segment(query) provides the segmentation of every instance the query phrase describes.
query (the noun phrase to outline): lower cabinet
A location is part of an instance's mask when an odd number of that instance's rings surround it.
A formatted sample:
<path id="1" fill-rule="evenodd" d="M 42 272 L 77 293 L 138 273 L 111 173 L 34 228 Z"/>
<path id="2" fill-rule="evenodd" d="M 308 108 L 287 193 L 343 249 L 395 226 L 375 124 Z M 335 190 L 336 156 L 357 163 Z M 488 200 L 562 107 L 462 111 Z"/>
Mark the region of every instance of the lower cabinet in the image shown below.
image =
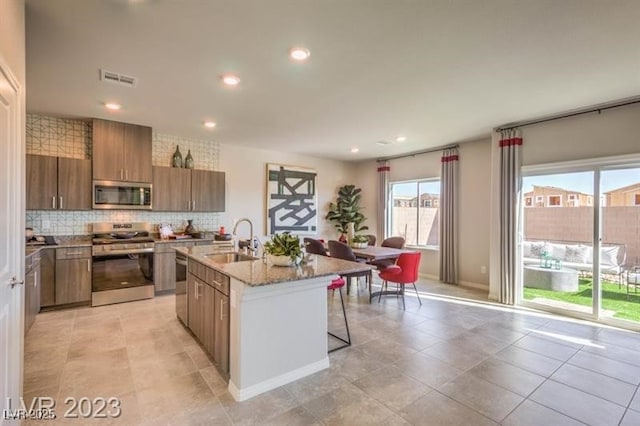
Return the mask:
<path id="1" fill-rule="evenodd" d="M 55 306 L 55 261 L 56 249 L 50 248 L 40 249 L 40 306 L 44 307 Z"/>
<path id="2" fill-rule="evenodd" d="M 26 259 L 25 268 L 25 318 L 24 332 L 25 336 L 35 321 L 35 318 L 40 309 L 40 297 L 39 293 L 40 273 L 40 259 L 39 252 Z"/>
<path id="3" fill-rule="evenodd" d="M 221 373 L 228 375 L 229 371 L 229 306 L 228 283 L 229 278 L 198 263 L 190 261 L 187 279 L 188 321 L 189 328 L 208 353 Z M 225 287 L 220 284 L 221 279 L 227 283 Z M 219 290 L 226 289 L 226 294 Z M 215 276 L 215 280 L 211 278 L 206 278 Z"/>
<path id="4" fill-rule="evenodd" d="M 74 303 L 91 301 L 91 288 L 92 276 L 91 269 L 92 265 L 91 252 L 91 247 L 74 249 L 68 248 L 59 248 L 56 252 L 55 281 L 55 305 Z"/>

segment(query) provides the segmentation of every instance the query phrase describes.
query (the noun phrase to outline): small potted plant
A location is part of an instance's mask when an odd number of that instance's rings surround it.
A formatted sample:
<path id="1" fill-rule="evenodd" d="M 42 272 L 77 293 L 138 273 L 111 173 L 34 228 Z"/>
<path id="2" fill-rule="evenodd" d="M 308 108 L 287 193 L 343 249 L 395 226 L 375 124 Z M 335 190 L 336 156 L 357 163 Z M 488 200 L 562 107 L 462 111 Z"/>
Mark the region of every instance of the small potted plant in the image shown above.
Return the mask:
<path id="1" fill-rule="evenodd" d="M 299 236 L 291 235 L 288 231 L 281 234 L 274 234 L 269 241 L 264 244 L 264 249 L 267 254 L 269 263 L 278 266 L 290 266 L 299 263 L 302 257 L 302 248 Z"/>
<path id="2" fill-rule="evenodd" d="M 367 247 L 369 239 L 366 235 L 356 235 L 351 239 L 350 244 L 353 248 L 363 248 Z"/>

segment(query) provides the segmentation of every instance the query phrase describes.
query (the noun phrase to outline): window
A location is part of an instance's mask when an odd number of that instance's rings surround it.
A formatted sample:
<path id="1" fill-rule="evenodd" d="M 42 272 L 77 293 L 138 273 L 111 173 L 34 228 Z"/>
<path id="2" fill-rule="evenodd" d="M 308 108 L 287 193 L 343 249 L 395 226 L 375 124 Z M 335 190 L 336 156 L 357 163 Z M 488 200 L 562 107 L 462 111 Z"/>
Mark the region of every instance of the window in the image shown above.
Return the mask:
<path id="1" fill-rule="evenodd" d="M 525 197 L 525 204 L 524 202 L 525 207 L 532 207 L 533 205 L 533 197 L 529 196 L 527 197 Z"/>
<path id="2" fill-rule="evenodd" d="M 562 204 L 562 196 L 560 195 L 552 195 L 548 196 L 548 206 L 557 207 L 561 206 Z"/>
<path id="3" fill-rule="evenodd" d="M 569 194 L 568 197 L 568 205 L 572 207 L 577 207 L 580 205 L 579 196 L 576 194 Z"/>
<path id="4" fill-rule="evenodd" d="M 390 187 L 391 205 L 394 206 L 390 210 L 390 235 L 404 236 L 407 245 L 439 247 L 439 216 L 440 180 L 421 180 L 416 181 L 392 183 Z"/>
<path id="5" fill-rule="evenodd" d="M 640 206 L 640 193 L 636 193 L 635 195 L 634 193 L 634 202 L 636 206 Z"/>
<path id="6" fill-rule="evenodd" d="M 544 197 L 542 196 L 536 196 L 536 207 L 543 207 L 544 205 Z"/>

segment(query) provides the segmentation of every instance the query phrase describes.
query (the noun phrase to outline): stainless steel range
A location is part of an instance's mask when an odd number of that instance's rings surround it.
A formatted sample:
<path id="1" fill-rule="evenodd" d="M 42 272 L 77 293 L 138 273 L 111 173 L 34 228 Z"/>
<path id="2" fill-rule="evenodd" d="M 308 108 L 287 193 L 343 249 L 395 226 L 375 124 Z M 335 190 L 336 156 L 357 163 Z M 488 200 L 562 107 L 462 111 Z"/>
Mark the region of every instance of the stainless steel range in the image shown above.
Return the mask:
<path id="1" fill-rule="evenodd" d="M 93 242 L 92 253 L 93 264 L 92 273 L 92 306 L 97 306 L 150 298 L 154 298 L 153 271 L 153 260 L 154 244 L 153 239 L 149 234 L 150 224 L 142 222 L 136 223 L 92 223 Z"/>

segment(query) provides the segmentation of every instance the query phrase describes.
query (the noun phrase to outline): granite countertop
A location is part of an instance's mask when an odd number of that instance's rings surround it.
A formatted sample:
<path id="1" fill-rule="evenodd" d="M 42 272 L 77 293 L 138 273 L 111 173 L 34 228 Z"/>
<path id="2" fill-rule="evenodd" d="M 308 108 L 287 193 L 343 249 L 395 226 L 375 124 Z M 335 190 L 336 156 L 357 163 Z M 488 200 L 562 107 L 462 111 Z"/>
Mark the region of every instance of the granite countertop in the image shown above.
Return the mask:
<path id="1" fill-rule="evenodd" d="M 46 247 L 48 246 L 27 246 L 25 250 L 25 257 L 27 258 L 39 252 L 41 248 Z"/>
<path id="2" fill-rule="evenodd" d="M 161 239 L 159 235 L 151 235 L 154 239 L 154 243 L 162 243 L 160 244 L 169 243 L 181 242 L 196 241 L 209 241 L 213 243 L 214 243 L 214 237 L 210 236 L 212 237 L 206 236 L 202 238 L 187 238 Z M 221 242 L 215 242 L 216 243 L 223 243 Z M 228 241 L 223 242 L 228 243 Z"/>
<path id="3" fill-rule="evenodd" d="M 244 261 L 229 263 L 217 263 L 208 259 L 205 255 L 218 252 L 210 246 L 197 246 L 186 248 L 174 248 L 178 252 L 184 254 L 195 260 L 224 274 L 252 286 L 260 286 L 327 276 L 332 277 L 338 275 L 365 271 L 375 269 L 371 265 L 362 263 L 347 261 L 319 255 L 312 255 L 311 260 L 298 266 L 284 267 L 267 264 L 264 260 L 258 259 L 251 261 Z"/>

